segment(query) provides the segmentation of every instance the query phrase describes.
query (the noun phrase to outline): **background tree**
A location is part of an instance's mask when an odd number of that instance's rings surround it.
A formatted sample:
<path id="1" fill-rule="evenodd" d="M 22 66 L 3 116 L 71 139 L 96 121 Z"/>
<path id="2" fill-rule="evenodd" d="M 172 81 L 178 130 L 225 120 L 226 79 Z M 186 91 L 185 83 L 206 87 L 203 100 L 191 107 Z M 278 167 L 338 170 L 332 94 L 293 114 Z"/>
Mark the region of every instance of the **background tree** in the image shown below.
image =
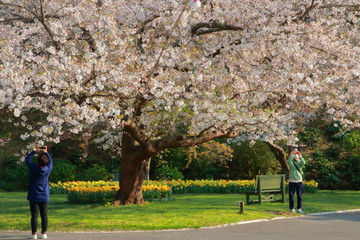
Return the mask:
<path id="1" fill-rule="evenodd" d="M 254 179 L 255 175 L 264 174 L 277 174 L 282 172 L 282 168 L 279 162 L 266 143 L 259 141 L 246 141 L 241 143 L 232 143 L 231 146 L 234 151 L 234 156 L 232 161 L 230 164 L 230 171 L 229 169 L 231 179 Z"/>
<path id="2" fill-rule="evenodd" d="M 327 122 L 318 122 L 311 127 L 307 127 L 300 135 L 300 139 L 305 143 L 307 143 L 312 146 L 308 152 L 307 150 L 307 162 L 305 173 L 306 179 L 312 179 L 318 182 L 321 189 L 358 189 L 359 177 L 358 172 L 360 168 L 360 158 L 359 154 L 360 149 L 359 140 L 359 129 L 345 130 L 339 122 L 325 123 Z"/>
<path id="3" fill-rule="evenodd" d="M 229 178 L 229 166 L 233 156 L 233 149 L 228 144 L 217 141 L 211 141 L 189 148 L 184 148 L 168 149 L 152 159 L 152 178 L 158 179 L 157 168 L 165 168 L 160 171 L 168 170 L 167 171 L 175 169 L 181 172 L 186 179 L 225 179 Z"/>
<path id="4" fill-rule="evenodd" d="M 191 148 L 188 148 L 186 152 L 187 154 L 187 162 L 184 168 L 184 175 L 189 179 L 225 179 L 229 178 L 228 171 L 229 165 L 233 158 L 233 151 L 230 146 L 224 144 L 217 141 L 210 141 Z"/>
<path id="5" fill-rule="evenodd" d="M 357 130 L 346 133 L 341 143 L 345 151 L 341 154 L 343 159 L 339 165 L 339 169 L 342 173 L 339 178 L 342 179 L 342 186 L 345 190 L 350 188 L 358 190 L 360 189 L 360 174 L 359 176 L 360 168 L 360 131 L 358 128 Z"/>
<path id="6" fill-rule="evenodd" d="M 65 133 L 81 134 L 95 128 L 102 130 L 97 142 L 105 149 L 121 156 L 120 190 L 116 197 L 115 204 L 143 203 L 141 191 L 145 166 L 149 158 L 169 148 L 188 147 L 204 143 L 216 138 L 231 138 L 240 135 L 240 140 L 255 139 L 271 142 L 277 139 L 284 139 L 289 144 L 296 142 L 296 128 L 315 116 L 320 108 L 326 117 L 338 120 L 348 127 L 358 126 L 359 112 L 358 94 L 359 90 L 359 3 L 355 0 L 344 0 L 341 5 L 335 0 L 324 1 L 306 0 L 215 1 L 207 0 L 198 8 L 200 1 L 191 0 L 191 10 L 187 1 L 119 0 L 95 1 L 63 0 L 1 0 L 0 39 L 0 108 L 6 108 L 12 111 L 18 122 L 29 130 L 21 137 L 39 145 L 50 141 L 58 143 Z M 29 123 L 27 116 L 30 112 L 44 117 L 42 121 Z"/>

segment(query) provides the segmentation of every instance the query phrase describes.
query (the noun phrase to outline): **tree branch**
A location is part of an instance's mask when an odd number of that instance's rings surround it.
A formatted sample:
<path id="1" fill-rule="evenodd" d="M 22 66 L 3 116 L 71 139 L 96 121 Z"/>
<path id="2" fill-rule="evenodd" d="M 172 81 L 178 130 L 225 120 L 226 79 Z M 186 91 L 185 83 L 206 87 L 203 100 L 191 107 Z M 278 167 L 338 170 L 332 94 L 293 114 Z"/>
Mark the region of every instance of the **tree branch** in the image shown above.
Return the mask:
<path id="1" fill-rule="evenodd" d="M 182 135 L 169 136 L 159 140 L 152 143 L 152 145 L 156 152 L 159 152 L 167 148 L 171 148 L 186 147 L 194 146 L 211 140 L 217 138 L 234 138 L 238 135 L 237 133 L 230 130 L 226 131 L 216 130 L 214 131 L 209 131 L 205 133 L 203 133 L 197 136 L 193 136 L 189 137 Z"/>
<path id="2" fill-rule="evenodd" d="M 142 96 L 138 96 L 136 99 L 134 106 L 135 104 L 135 117 L 138 118 L 140 117 L 142 113 L 142 109 L 149 101 L 150 100 L 146 99 Z"/>
<path id="3" fill-rule="evenodd" d="M 54 34 L 53 32 L 48 25 L 47 25 L 45 16 L 43 8 L 43 1 L 40 1 L 41 16 L 37 18 L 39 19 L 39 20 L 42 24 L 45 29 L 48 33 L 55 46 L 56 49 L 59 50 L 60 50 L 60 46 L 61 46 L 59 42 L 54 40 Z"/>
<path id="4" fill-rule="evenodd" d="M 265 142 L 269 147 L 272 152 L 275 156 L 278 161 L 281 165 L 286 174 L 288 175 L 289 171 L 289 167 L 287 163 L 287 157 L 285 151 L 279 146 L 273 143 L 265 141 Z"/>
<path id="5" fill-rule="evenodd" d="M 46 16 L 43 9 L 43 1 L 40 1 L 40 15 L 39 15 L 34 11 L 24 6 L 16 4 L 13 4 L 0 2 L 0 5 L 24 9 L 27 11 L 36 18 L 38 19 L 43 26 L 47 33 L 49 34 L 50 38 L 58 51 L 60 48 L 60 44 L 59 42 L 54 40 L 54 34 L 47 24 L 46 23 Z"/>
<path id="6" fill-rule="evenodd" d="M 168 136 L 154 142 L 150 142 L 146 136 L 137 125 L 133 122 L 129 122 L 124 125 L 124 131 L 128 134 L 144 148 L 150 155 L 154 155 L 159 152 L 167 148 L 171 148 L 186 147 L 194 146 L 211 140 L 217 138 L 235 138 L 238 134 L 231 130 L 223 131 L 219 130 L 209 131 L 206 132 L 202 131 L 200 135 L 188 137 L 184 135 L 176 135 Z"/>
<path id="7" fill-rule="evenodd" d="M 301 16 L 297 19 L 295 20 L 298 21 L 302 21 L 314 8 L 318 6 L 318 3 L 315 3 L 315 0 L 312 0 L 311 4 L 310 5 Z"/>
<path id="8" fill-rule="evenodd" d="M 268 93 L 275 94 L 281 96 L 285 95 L 286 93 L 287 92 L 277 91 L 269 91 L 263 90 L 249 89 L 251 90 L 236 93 L 229 99 L 232 100 L 238 97 L 240 97 L 240 94 L 253 93 L 257 92 L 258 93 Z"/>
<path id="9" fill-rule="evenodd" d="M 34 23 L 35 16 L 34 18 L 29 18 L 19 15 L 15 14 L 11 14 L 13 15 L 13 18 L 7 17 L 5 16 L 4 20 L 0 22 L 7 23 L 14 21 L 20 21 L 24 23 Z"/>
<path id="10" fill-rule="evenodd" d="M 340 8 L 344 8 L 342 7 L 349 8 L 360 8 L 360 4 L 349 5 L 345 4 L 331 4 L 329 5 L 325 5 L 319 6 L 320 9 L 327 8 L 335 8 L 333 7 Z"/>
<path id="11" fill-rule="evenodd" d="M 168 42 L 172 33 L 175 29 L 181 18 L 188 4 L 188 2 L 187 1 L 183 8 L 175 22 L 169 32 L 166 37 L 166 43 Z M 165 50 L 166 45 L 164 45 L 160 51 L 160 52 L 156 60 L 154 65 L 150 71 L 147 75 L 148 78 L 151 78 L 154 72 L 158 66 L 160 62 L 160 60 Z"/>
<path id="12" fill-rule="evenodd" d="M 24 9 L 33 15 L 37 18 L 38 17 L 37 14 L 30 9 L 26 7 L 21 5 L 8 3 L 4 3 L 1 1 L 0 0 L 0 5 L 19 8 L 22 9 Z"/>
<path id="13" fill-rule="evenodd" d="M 234 25 L 230 25 L 225 23 L 213 22 L 206 22 L 208 23 L 202 22 L 204 23 L 199 23 L 191 27 L 191 33 L 198 36 L 202 35 L 216 32 L 229 30 L 236 31 L 240 31 L 245 30 L 241 27 L 239 27 Z"/>
<path id="14" fill-rule="evenodd" d="M 92 52 L 95 52 L 97 49 L 96 43 L 94 39 L 90 33 L 86 28 L 82 27 L 79 28 L 83 31 L 82 38 L 83 36 L 82 40 L 86 41 L 89 45 Z"/>
<path id="15" fill-rule="evenodd" d="M 216 56 L 221 54 L 221 50 L 224 49 L 224 46 L 222 46 L 219 48 L 214 52 L 206 56 L 207 57 L 216 57 Z M 235 45 L 240 45 L 242 43 L 241 40 L 242 39 L 236 39 L 236 40 L 232 42 L 229 44 L 230 46 Z"/>
<path id="16" fill-rule="evenodd" d="M 113 98 L 117 97 L 117 96 L 109 94 L 103 93 L 104 94 L 100 93 L 90 95 L 82 94 L 77 96 L 71 95 L 72 96 L 67 95 L 48 93 L 36 92 L 38 91 L 34 92 L 32 92 L 28 94 L 28 96 L 35 97 L 41 97 L 45 98 L 52 97 L 61 98 L 65 97 L 66 98 L 70 98 L 79 105 L 80 105 L 85 102 L 86 99 L 91 98 L 100 97 L 109 98 Z"/>
<path id="17" fill-rule="evenodd" d="M 144 53 L 144 50 L 142 46 L 143 42 L 143 39 L 142 34 L 145 30 L 146 25 L 151 22 L 158 18 L 159 17 L 161 16 L 159 15 L 155 15 L 150 18 L 144 21 L 144 22 L 137 32 L 135 33 L 137 34 L 141 35 L 140 36 L 137 42 L 137 45 L 141 53 Z"/>
<path id="18" fill-rule="evenodd" d="M 333 53 L 332 53 L 320 48 L 312 46 L 309 47 L 319 51 L 323 52 L 332 56 L 337 59 L 339 56 Z"/>
<path id="19" fill-rule="evenodd" d="M 85 86 L 93 80 L 98 76 L 95 71 L 95 64 L 93 64 L 91 73 L 90 77 L 82 84 Z"/>
<path id="20" fill-rule="evenodd" d="M 135 123 L 131 122 L 130 123 L 126 123 L 124 126 L 124 130 L 135 140 L 146 149 L 150 152 L 153 152 L 150 147 L 149 141 L 147 139 L 145 135 L 146 134 L 143 134 L 141 130 Z"/>

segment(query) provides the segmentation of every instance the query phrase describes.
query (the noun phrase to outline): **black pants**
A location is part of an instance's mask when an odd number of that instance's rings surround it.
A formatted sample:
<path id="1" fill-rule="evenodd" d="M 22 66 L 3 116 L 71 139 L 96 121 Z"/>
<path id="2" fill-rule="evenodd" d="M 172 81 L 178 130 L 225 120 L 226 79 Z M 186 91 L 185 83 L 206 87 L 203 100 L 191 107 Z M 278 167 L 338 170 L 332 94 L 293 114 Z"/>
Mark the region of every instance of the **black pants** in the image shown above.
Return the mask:
<path id="1" fill-rule="evenodd" d="M 290 209 L 294 209 L 294 196 L 296 191 L 297 199 L 297 209 L 301 209 L 302 207 L 302 200 L 303 186 L 302 182 L 297 183 L 289 182 L 289 201 Z"/>
<path id="2" fill-rule="evenodd" d="M 41 218 L 42 234 L 46 233 L 48 226 L 48 218 L 47 214 L 48 210 L 48 204 L 47 202 L 39 203 L 34 202 L 30 202 L 31 220 L 32 235 L 33 233 L 34 235 L 37 231 L 38 225 L 38 215 L 40 211 L 40 213 Z"/>

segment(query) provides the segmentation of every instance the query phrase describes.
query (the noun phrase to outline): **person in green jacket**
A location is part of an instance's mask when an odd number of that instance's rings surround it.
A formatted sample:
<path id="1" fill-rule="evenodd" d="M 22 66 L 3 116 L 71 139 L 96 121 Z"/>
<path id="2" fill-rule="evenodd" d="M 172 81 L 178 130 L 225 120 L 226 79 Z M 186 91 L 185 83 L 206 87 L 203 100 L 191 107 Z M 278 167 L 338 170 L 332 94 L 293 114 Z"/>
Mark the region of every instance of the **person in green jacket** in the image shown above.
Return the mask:
<path id="1" fill-rule="evenodd" d="M 302 168 L 306 163 L 304 159 L 301 155 L 299 151 L 295 148 L 291 153 L 288 159 L 288 164 L 290 168 L 289 179 L 289 203 L 290 211 L 294 213 L 296 212 L 294 208 L 294 197 L 296 192 L 297 198 L 297 205 L 298 213 L 304 214 L 303 213 L 302 208 L 302 204 L 303 182 L 302 184 L 303 179 L 302 176 L 303 172 Z"/>

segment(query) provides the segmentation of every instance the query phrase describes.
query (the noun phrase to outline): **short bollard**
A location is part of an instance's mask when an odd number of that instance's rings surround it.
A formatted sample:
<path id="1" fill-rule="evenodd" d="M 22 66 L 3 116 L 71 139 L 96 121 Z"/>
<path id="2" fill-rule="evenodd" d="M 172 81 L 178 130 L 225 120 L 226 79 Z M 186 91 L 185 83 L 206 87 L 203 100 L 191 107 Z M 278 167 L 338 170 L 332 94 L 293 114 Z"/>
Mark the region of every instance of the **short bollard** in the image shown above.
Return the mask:
<path id="1" fill-rule="evenodd" d="M 243 214 L 244 212 L 244 202 L 243 201 L 239 201 L 239 205 L 240 209 L 239 214 Z"/>

